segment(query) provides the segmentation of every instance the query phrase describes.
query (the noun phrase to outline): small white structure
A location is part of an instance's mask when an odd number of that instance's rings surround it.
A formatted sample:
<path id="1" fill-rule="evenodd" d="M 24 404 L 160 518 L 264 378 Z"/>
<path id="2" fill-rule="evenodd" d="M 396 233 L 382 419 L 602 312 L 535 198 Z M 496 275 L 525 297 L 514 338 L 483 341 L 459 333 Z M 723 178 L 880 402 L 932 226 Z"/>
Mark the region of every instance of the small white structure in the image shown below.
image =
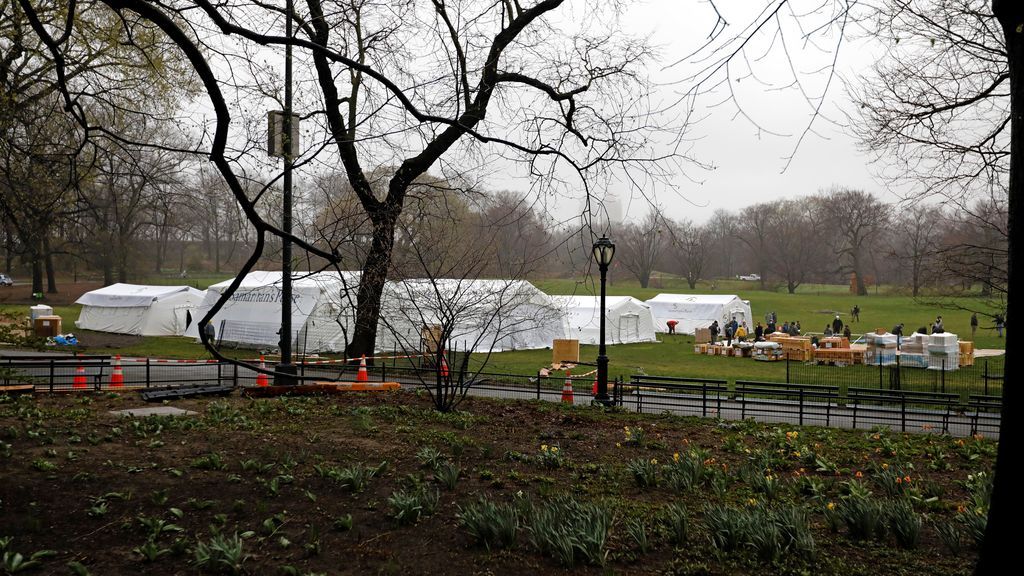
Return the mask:
<path id="1" fill-rule="evenodd" d="M 605 339 L 607 344 L 619 344 L 657 341 L 653 315 L 650 306 L 635 298 L 627 296 L 606 296 L 606 312 Z M 578 339 L 581 344 L 598 344 L 600 335 L 600 297 L 585 295 L 561 296 L 551 296 L 558 304 L 565 307 L 569 324 L 569 339 Z"/>
<path id="2" fill-rule="evenodd" d="M 753 329 L 753 319 L 749 301 L 741 300 L 737 295 L 706 295 L 661 293 L 645 302 L 651 309 L 654 316 L 654 327 L 659 332 L 668 332 L 667 323 L 671 319 L 678 322 L 676 329 L 677 333 L 693 334 L 696 328 L 707 328 L 716 319 L 724 331 L 724 324 L 735 318 L 738 323 L 746 322 L 749 330 Z"/>
<path id="3" fill-rule="evenodd" d="M 293 272 L 292 293 L 292 348 L 296 353 L 342 351 L 351 337 L 359 278 L 359 272 Z M 246 347 L 279 347 L 280 341 L 282 298 L 281 284 L 283 275 L 280 271 L 252 271 L 243 278 L 239 287 L 212 320 L 216 339 L 221 342 Z M 214 305 L 232 282 L 228 280 L 209 287 L 202 305 L 193 313 L 194 322 L 185 335 L 198 338 L 198 322 Z"/>
<path id="4" fill-rule="evenodd" d="M 377 350 L 419 351 L 424 331 L 436 326 L 450 330 L 446 345 L 448 349 L 479 352 L 545 348 L 552 346 L 553 340 L 567 338 L 568 326 L 564 308 L 527 281 L 496 279 L 415 279 L 388 283 L 382 300 L 380 320 L 377 335 Z"/>
<path id="5" fill-rule="evenodd" d="M 205 292 L 186 286 L 153 286 L 118 283 L 83 294 L 75 303 L 82 305 L 79 318 L 74 324 L 80 329 L 116 333 L 149 336 L 179 336 L 185 333 L 190 315 L 193 321 L 197 320 L 196 309 L 203 300 Z"/>

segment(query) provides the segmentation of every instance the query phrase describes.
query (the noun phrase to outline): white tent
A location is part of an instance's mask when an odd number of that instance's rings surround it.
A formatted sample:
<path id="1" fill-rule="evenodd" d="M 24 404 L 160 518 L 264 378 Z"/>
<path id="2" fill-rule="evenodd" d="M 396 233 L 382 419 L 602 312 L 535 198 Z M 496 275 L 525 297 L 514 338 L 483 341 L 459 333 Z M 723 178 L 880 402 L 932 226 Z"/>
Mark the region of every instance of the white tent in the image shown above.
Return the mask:
<path id="1" fill-rule="evenodd" d="M 605 335 L 606 343 L 614 344 L 656 341 L 654 320 L 650 306 L 635 298 L 627 296 L 606 296 L 606 312 Z M 569 324 L 569 338 L 578 339 L 581 344 L 598 344 L 600 333 L 600 298 L 596 296 L 577 296 L 552 296 L 555 301 L 566 308 Z"/>
<path id="2" fill-rule="evenodd" d="M 724 331 L 724 324 L 735 317 L 738 323 L 747 322 L 748 329 L 752 329 L 753 321 L 749 301 L 741 300 L 737 295 L 703 295 L 662 293 L 647 301 L 654 315 L 655 329 L 659 332 L 668 332 L 666 321 L 677 320 L 676 332 L 680 333 L 693 334 L 696 328 L 709 327 L 713 321 L 717 320 Z"/>
<path id="3" fill-rule="evenodd" d="M 186 330 L 189 314 L 196 321 L 195 310 L 203 300 L 205 292 L 186 286 L 151 286 L 117 283 L 82 295 L 75 303 L 82 305 L 79 318 L 75 324 L 80 329 L 117 333 L 150 336 L 165 336 L 182 335 Z"/>
<path id="4" fill-rule="evenodd" d="M 292 286 L 292 311 L 293 351 L 300 352 L 342 351 L 351 335 L 359 277 L 359 272 L 320 272 L 316 273 L 294 272 Z M 282 273 L 278 271 L 254 271 L 245 276 L 239 287 L 212 320 L 217 341 L 248 347 L 278 347 L 280 343 L 282 296 L 281 287 Z M 229 280 L 209 287 L 203 304 L 192 314 L 196 321 L 185 335 L 198 338 L 198 322 L 213 306 L 230 285 Z"/>
<path id="5" fill-rule="evenodd" d="M 565 311 L 548 296 L 528 282 L 520 280 L 445 279 L 429 280 L 418 279 L 389 283 L 385 290 L 378 333 L 377 345 L 380 350 L 419 350 L 423 330 L 432 326 L 451 327 L 446 348 L 457 350 L 494 351 L 551 347 L 553 340 L 567 338 L 568 326 Z"/>

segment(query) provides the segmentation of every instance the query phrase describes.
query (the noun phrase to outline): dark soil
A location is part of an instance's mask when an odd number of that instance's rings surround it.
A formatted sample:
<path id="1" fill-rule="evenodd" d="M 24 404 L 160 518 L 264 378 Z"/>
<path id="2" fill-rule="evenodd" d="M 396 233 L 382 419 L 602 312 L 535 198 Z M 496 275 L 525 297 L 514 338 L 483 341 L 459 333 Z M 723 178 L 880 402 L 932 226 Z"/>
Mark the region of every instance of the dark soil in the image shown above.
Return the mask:
<path id="1" fill-rule="evenodd" d="M 919 504 L 933 522 L 949 522 L 968 497 L 962 483 L 967 474 L 992 467 L 991 442 L 977 440 L 982 455 L 972 458 L 955 439 L 929 435 L 880 434 L 751 424 L 719 425 L 713 421 L 632 415 L 552 404 L 468 399 L 455 416 L 435 413 L 423 395 L 403 393 L 290 399 L 185 400 L 173 404 L 200 414 L 181 418 L 121 419 L 108 411 L 143 405 L 134 396 L 36 396 L 0 403 L 0 537 L 14 537 L 8 548 L 27 556 L 39 550 L 55 550 L 57 555 L 44 561 L 42 573 L 67 574 L 67 562 L 80 562 L 93 574 L 183 574 L 216 573 L 195 567 L 195 548 L 215 534 L 245 534 L 245 574 L 564 574 L 567 569 L 531 548 L 524 528 L 512 549 L 490 551 L 476 545 L 459 525 L 459 509 L 484 497 L 506 503 L 526 498 L 538 503 L 562 493 L 611 507 L 615 515 L 604 566 L 576 567 L 577 573 L 682 574 L 969 574 L 976 555 L 972 549 L 955 556 L 945 551 L 931 522 L 926 522 L 918 550 L 899 550 L 891 539 L 863 544 L 827 530 L 822 512 L 827 501 L 840 500 L 844 482 L 888 462 L 913 462 L 915 482 L 941 494 L 935 502 Z M 738 477 L 750 458 L 745 450 L 771 446 L 792 429 L 836 465 L 836 471 L 816 473 L 794 459 L 775 471 L 792 488 L 798 475 L 810 475 L 826 485 L 826 493 L 813 500 L 788 487 L 781 501 L 807 506 L 818 553 L 812 561 L 790 558 L 764 565 L 747 552 L 719 553 L 711 546 L 703 519 L 704 506 L 714 503 L 743 507 L 758 496 Z M 632 459 L 671 461 L 674 453 L 700 447 L 711 451 L 713 461 L 735 481 L 721 499 L 704 488 L 681 494 L 664 485 L 639 489 L 625 466 Z M 422 486 L 441 489 L 437 512 L 412 525 L 399 525 L 387 500 L 395 491 Z M 692 525 L 689 545 L 673 547 L 654 521 L 662 507 L 674 502 L 686 504 Z M 444 490 L 416 457 L 421 448 L 434 447 L 461 467 L 463 474 L 454 490 Z M 355 493 L 317 471 L 333 467 L 374 466 L 386 461 L 386 470 Z M 628 519 L 643 519 L 651 528 L 651 549 L 642 553 L 625 529 Z M 557 446 L 565 460 L 559 468 L 540 464 L 541 446 Z M 647 438 L 637 446 L 624 442 L 624 426 L 643 427 Z M 162 553 L 152 562 L 142 556 L 148 540 Z M 352 514 L 352 530 L 338 530 L 335 520 Z M 163 520 L 172 527 L 152 536 L 155 520 Z"/>

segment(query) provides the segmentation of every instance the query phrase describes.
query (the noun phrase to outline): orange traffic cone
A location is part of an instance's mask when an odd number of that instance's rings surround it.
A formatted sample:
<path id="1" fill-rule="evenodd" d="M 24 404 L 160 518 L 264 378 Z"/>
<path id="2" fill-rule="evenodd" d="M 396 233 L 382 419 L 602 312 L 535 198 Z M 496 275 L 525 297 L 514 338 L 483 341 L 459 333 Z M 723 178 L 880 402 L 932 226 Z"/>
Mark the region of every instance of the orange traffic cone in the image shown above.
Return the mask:
<path id="1" fill-rule="evenodd" d="M 83 366 L 79 365 L 76 370 L 73 381 L 73 389 L 85 389 L 88 387 L 85 370 Z"/>
<path id="2" fill-rule="evenodd" d="M 367 369 L 366 365 L 365 354 L 361 358 L 360 365 L 357 374 L 356 378 L 356 382 L 367 382 L 369 381 Z"/>
<path id="3" fill-rule="evenodd" d="M 120 356 L 116 354 L 114 361 L 113 370 L 110 381 L 110 387 L 123 387 L 124 383 L 124 379 Z"/>
<path id="4" fill-rule="evenodd" d="M 257 375 L 256 382 L 257 386 L 264 387 L 269 386 L 269 379 L 267 374 L 260 371 Z M 265 365 L 264 356 L 260 355 L 260 369 L 262 370 L 266 368 Z"/>
<path id="5" fill-rule="evenodd" d="M 564 403 L 573 404 L 574 402 L 573 389 L 572 385 L 570 372 L 566 370 L 566 378 L 562 393 L 561 400 Z"/>
<path id="6" fill-rule="evenodd" d="M 449 370 L 444 351 L 442 350 L 441 354 L 440 365 L 440 374 L 443 378 L 447 378 L 449 375 Z"/>

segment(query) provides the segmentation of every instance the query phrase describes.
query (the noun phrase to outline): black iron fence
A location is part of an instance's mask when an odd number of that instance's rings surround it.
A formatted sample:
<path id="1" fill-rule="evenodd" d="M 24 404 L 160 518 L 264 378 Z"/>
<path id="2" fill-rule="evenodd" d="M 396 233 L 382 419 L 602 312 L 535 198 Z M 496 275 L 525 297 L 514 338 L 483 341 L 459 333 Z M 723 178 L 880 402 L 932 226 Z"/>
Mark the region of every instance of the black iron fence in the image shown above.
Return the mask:
<path id="1" fill-rule="evenodd" d="M 835 386 L 844 391 L 852 387 L 958 394 L 965 399 L 972 394 L 991 396 L 1002 396 L 1004 356 L 977 358 L 973 365 L 954 368 L 942 362 L 935 368 L 920 367 L 916 364 L 909 366 L 902 362 L 900 355 L 885 358 L 878 357 L 873 365 L 861 365 L 835 366 L 786 359 L 786 382 L 792 384 L 814 384 Z"/>
<path id="2" fill-rule="evenodd" d="M 634 376 L 627 382 L 620 379 L 609 384 L 614 405 L 641 413 L 668 413 L 728 419 L 746 419 L 855 428 L 883 425 L 906 431 L 934 429 L 960 435 L 1000 431 L 1002 361 L 993 357 L 956 372 L 892 366 L 823 367 L 792 361 L 787 366 L 787 379 L 813 382 L 766 382 L 647 376 Z M 232 364 L 209 361 L 181 361 L 140 358 L 115 360 L 109 356 L 22 356 L 0 358 L 0 391 L 20 386 L 44 392 L 147 389 L 189 385 L 244 387 L 272 383 L 272 377 Z M 465 375 L 469 394 L 476 396 L 589 404 L 593 401 L 595 384 L 592 376 L 574 378 L 477 372 Z M 379 364 L 366 367 L 370 381 L 397 381 L 408 387 L 435 385 L 438 370 L 430 366 Z M 299 365 L 299 374 L 307 380 L 352 381 L 358 378 L 359 366 L 355 363 L 307 363 Z"/>

